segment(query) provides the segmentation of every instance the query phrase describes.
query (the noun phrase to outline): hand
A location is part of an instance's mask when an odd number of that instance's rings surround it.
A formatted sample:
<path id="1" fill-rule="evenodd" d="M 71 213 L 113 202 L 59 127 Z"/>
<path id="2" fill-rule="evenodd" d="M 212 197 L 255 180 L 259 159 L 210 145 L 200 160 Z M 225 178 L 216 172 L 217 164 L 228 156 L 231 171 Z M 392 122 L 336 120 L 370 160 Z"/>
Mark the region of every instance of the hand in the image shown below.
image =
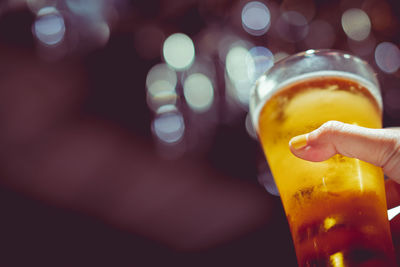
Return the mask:
<path id="1" fill-rule="evenodd" d="M 385 185 L 388 209 L 400 205 L 400 128 L 376 129 L 371 129 L 343 123 L 335 121 L 329 121 L 317 129 L 309 133 L 292 138 L 289 143 L 290 149 L 293 154 L 300 158 L 311 161 L 322 161 L 328 159 L 336 154 L 340 154 L 348 157 L 357 158 L 383 168 L 382 169 L 388 178 Z M 390 223 L 395 247 L 400 247 L 400 216 L 396 216 Z"/>

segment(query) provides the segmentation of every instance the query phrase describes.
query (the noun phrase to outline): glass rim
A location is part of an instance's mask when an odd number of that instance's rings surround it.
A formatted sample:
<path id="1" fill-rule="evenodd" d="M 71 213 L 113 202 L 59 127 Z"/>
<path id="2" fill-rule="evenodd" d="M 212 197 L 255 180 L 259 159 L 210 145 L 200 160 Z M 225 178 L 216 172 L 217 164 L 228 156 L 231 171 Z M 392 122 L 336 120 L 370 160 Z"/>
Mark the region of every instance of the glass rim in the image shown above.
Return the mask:
<path id="1" fill-rule="evenodd" d="M 250 101 L 249 109 L 254 129 L 258 132 L 258 118 L 262 108 L 265 104 L 274 94 L 282 89 L 287 87 L 294 83 L 308 79 L 317 74 L 324 74 L 323 76 L 335 77 L 340 76 L 354 81 L 360 83 L 365 87 L 375 100 L 377 105 L 381 112 L 383 111 L 382 97 L 376 71 L 373 69 L 367 61 L 360 58 L 345 51 L 333 49 L 309 49 L 286 57 L 275 62 L 273 66 L 262 74 L 256 81 L 250 92 Z M 289 78 L 285 81 L 278 84 L 272 81 L 267 78 L 268 74 L 279 70 L 285 64 L 295 60 L 309 57 L 313 55 L 326 55 L 335 55 L 335 54 L 351 60 L 361 65 L 372 75 L 367 78 L 365 78 L 360 74 L 344 70 L 313 70 L 300 74 L 296 74 Z M 265 85 L 265 83 L 270 83 L 265 87 L 267 92 L 256 104 L 255 102 L 257 92 L 260 86 Z M 268 86 L 271 87 L 268 91 Z"/>

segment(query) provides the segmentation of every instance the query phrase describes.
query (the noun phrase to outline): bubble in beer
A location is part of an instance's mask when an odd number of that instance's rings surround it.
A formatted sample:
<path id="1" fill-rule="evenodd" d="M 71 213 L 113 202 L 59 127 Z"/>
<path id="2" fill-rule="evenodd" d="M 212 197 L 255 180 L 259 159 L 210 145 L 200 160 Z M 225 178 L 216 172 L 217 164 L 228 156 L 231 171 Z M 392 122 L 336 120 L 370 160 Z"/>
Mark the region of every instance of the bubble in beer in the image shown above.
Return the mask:
<path id="1" fill-rule="evenodd" d="M 398 47 L 394 44 L 389 42 L 382 42 L 376 47 L 375 52 L 375 59 L 376 63 L 381 70 L 387 73 L 393 73 L 397 71 L 399 69 L 400 65 L 400 51 Z"/>
<path id="2" fill-rule="evenodd" d="M 256 1 L 248 2 L 243 8 L 241 16 L 242 20 L 242 26 L 249 34 L 253 35 L 258 36 L 262 35 L 267 32 L 270 26 L 271 15 L 269 10 L 267 6 L 263 3 Z"/>
<path id="3" fill-rule="evenodd" d="M 201 73 L 196 73 L 189 75 L 186 79 L 184 83 L 184 96 L 186 101 L 191 109 L 197 112 L 203 112 L 208 110 L 211 106 L 213 102 L 214 96 L 214 91 L 212 83 L 209 78 L 205 75 Z"/>
<path id="4" fill-rule="evenodd" d="M 39 10 L 36 21 L 34 22 L 33 29 L 34 34 L 38 40 L 42 43 L 47 46 L 53 46 L 57 45 L 64 39 L 65 31 L 65 25 L 64 20 L 62 16 L 56 8 L 52 7 L 46 7 Z"/>
<path id="5" fill-rule="evenodd" d="M 348 37 L 356 41 L 361 41 L 365 39 L 369 36 L 371 29 L 371 23 L 369 18 L 367 14 L 361 9 L 351 8 L 344 12 L 341 19 L 342 26 L 344 31 Z"/>
<path id="6" fill-rule="evenodd" d="M 176 33 L 171 35 L 164 41 L 163 48 L 163 55 L 165 60 L 168 65 L 177 70 L 183 70 L 188 68 L 193 63 L 195 56 L 195 50 L 193 42 L 188 36 L 182 33 Z"/>
<path id="7" fill-rule="evenodd" d="M 158 139 L 163 142 L 169 144 L 173 144 L 179 142 L 182 138 L 184 134 L 185 127 L 183 117 L 179 111 L 175 110 L 169 112 L 158 114 L 152 123 L 152 128 L 153 132 Z"/>

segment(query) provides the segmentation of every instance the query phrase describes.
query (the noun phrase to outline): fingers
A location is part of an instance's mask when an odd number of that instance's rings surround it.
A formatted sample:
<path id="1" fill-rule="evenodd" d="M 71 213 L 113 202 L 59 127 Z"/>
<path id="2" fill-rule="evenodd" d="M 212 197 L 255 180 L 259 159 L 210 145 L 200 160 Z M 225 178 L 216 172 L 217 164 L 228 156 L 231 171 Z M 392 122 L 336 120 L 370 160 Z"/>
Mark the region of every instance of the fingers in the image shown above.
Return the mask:
<path id="1" fill-rule="evenodd" d="M 307 134 L 295 137 L 289 142 L 290 149 L 294 155 L 303 159 L 311 161 L 321 161 L 326 160 L 336 154 L 341 154 L 348 157 L 357 158 L 383 168 L 387 176 L 393 179 L 397 182 L 400 182 L 400 131 L 397 129 L 374 129 L 366 128 L 334 121 L 329 121 L 317 129 Z"/>

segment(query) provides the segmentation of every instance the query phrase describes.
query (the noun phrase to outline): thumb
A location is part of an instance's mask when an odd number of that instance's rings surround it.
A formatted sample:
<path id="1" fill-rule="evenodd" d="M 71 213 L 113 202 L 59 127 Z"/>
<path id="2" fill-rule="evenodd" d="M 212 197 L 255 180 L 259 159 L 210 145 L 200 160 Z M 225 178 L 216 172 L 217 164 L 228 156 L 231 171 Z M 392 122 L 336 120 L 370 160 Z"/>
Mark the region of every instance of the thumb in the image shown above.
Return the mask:
<path id="1" fill-rule="evenodd" d="M 290 149 L 294 155 L 300 158 L 311 161 L 321 161 L 326 160 L 336 154 L 340 154 L 348 157 L 357 158 L 383 168 L 383 170 L 387 176 L 400 183 L 400 130 L 396 129 L 372 129 L 344 123 L 336 121 L 329 121 L 317 129 L 309 133 L 292 138 L 289 143 Z"/>

